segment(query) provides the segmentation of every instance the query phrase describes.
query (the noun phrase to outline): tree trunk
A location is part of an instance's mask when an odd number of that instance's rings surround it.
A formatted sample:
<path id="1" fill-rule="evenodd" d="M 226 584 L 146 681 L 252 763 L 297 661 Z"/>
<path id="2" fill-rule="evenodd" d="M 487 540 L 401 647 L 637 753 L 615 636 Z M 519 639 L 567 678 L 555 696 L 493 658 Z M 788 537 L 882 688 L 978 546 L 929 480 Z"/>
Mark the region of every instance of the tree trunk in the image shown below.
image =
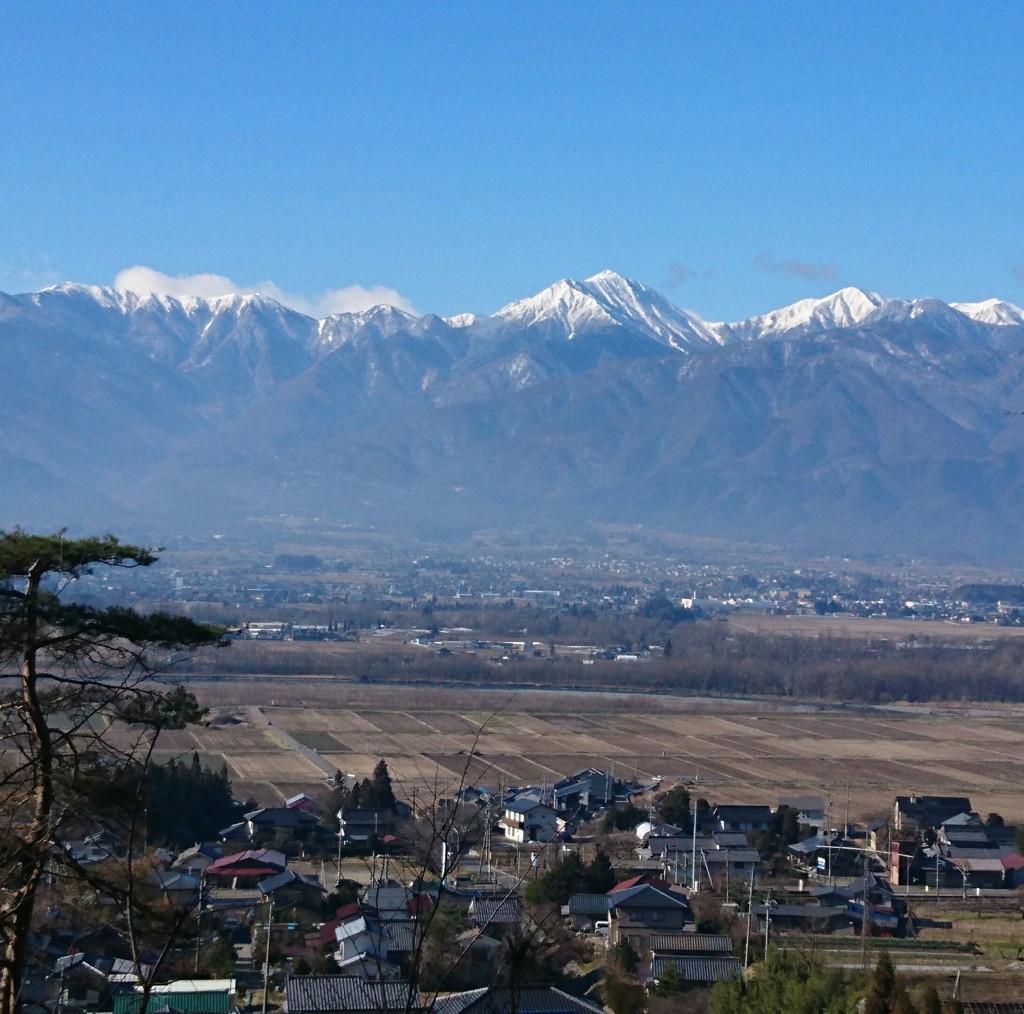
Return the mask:
<path id="1" fill-rule="evenodd" d="M 44 568 L 41 560 L 29 569 L 24 601 L 25 624 L 21 655 L 21 704 L 28 730 L 28 739 L 24 748 L 32 754 L 33 781 L 30 819 L 24 830 L 16 868 L 18 875 L 14 896 L 5 908 L 9 923 L 5 933 L 0 970 L 0 1013 L 14 1014 L 24 979 L 28 954 L 28 945 L 36 896 L 44 873 L 51 834 L 51 814 L 54 797 L 53 774 L 53 747 L 46 715 L 39 699 L 37 682 L 38 602 L 40 583 Z"/>

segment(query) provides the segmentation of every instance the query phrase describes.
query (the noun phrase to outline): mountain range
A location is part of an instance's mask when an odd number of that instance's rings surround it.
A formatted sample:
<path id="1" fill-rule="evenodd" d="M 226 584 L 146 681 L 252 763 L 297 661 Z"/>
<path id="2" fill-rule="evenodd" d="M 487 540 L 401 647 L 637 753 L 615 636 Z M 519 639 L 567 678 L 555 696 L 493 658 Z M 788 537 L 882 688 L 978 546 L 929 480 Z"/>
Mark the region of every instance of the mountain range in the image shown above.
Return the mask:
<path id="1" fill-rule="evenodd" d="M 264 297 L 171 298 L 68 283 L 22 296 L 0 294 L 0 359 L 5 395 L 0 404 L 1 527 L 81 527 L 152 532 L 213 531 L 257 517 L 394 526 L 438 537 L 504 527 L 581 533 L 600 525 L 639 526 L 683 536 L 775 545 L 791 552 L 1014 563 L 1020 558 L 1024 503 L 1024 310 L 1000 300 L 948 304 L 935 299 L 898 300 L 851 288 L 735 323 L 706 322 L 642 284 L 607 270 L 585 280 L 565 279 L 490 316 L 416 317 L 388 305 L 316 320 Z"/>

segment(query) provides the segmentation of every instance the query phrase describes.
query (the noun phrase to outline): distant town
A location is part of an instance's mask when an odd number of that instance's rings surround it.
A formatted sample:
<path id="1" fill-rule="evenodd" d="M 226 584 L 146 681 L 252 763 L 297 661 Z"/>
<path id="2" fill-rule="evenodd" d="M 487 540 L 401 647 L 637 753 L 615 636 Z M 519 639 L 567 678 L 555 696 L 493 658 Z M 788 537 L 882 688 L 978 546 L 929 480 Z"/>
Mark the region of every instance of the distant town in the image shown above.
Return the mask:
<path id="1" fill-rule="evenodd" d="M 78 597 L 182 605 L 191 613 L 254 629 L 253 624 L 278 624 L 280 635 L 303 640 L 335 633 L 335 624 L 357 609 L 393 614 L 411 610 L 473 613 L 503 606 L 536 608 L 555 615 L 637 615 L 653 598 L 708 620 L 746 612 L 780 616 L 846 615 L 860 618 L 909 619 L 1016 626 L 1024 625 L 1024 583 L 981 578 L 976 574 L 940 577 L 935 568 L 876 568 L 694 564 L 633 552 L 619 556 L 604 552 L 546 557 L 414 555 L 388 549 L 367 560 L 294 552 L 255 554 L 203 554 L 202 562 L 183 562 L 200 554 L 168 552 L 162 565 L 140 574 L 103 573 L 81 580 Z"/>

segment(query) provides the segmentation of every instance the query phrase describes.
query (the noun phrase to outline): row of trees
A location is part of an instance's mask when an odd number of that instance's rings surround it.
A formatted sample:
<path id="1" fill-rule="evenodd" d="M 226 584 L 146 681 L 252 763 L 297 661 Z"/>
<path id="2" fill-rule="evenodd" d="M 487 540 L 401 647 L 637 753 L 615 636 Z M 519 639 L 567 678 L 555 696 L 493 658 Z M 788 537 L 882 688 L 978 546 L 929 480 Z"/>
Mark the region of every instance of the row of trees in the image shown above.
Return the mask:
<path id="1" fill-rule="evenodd" d="M 197 842 L 215 839 L 219 831 L 235 822 L 245 808 L 234 800 L 225 765 L 215 771 L 204 768 L 198 754 L 194 753 L 189 763 L 179 759 L 151 767 L 149 773 L 139 772 L 145 786 L 145 824 L 146 840 L 153 845 L 157 843 L 180 849 Z"/>
<path id="2" fill-rule="evenodd" d="M 671 635 L 671 657 L 655 656 L 638 663 L 619 662 L 584 665 L 583 660 L 559 653 L 557 642 L 550 658 L 526 658 L 503 666 L 492 663 L 485 652 L 435 654 L 364 650 L 342 656 L 313 646 L 306 651 L 280 651 L 278 645 L 245 644 L 233 666 L 206 659 L 196 668 L 200 675 L 255 671 L 285 675 L 318 673 L 383 683 L 390 680 L 440 682 L 451 684 L 569 686 L 580 689 L 645 691 L 652 693 L 692 693 L 709 696 L 756 695 L 876 704 L 897 701 L 1024 701 L 1024 641 L 979 643 L 969 653 L 949 644 L 913 648 L 880 642 L 743 635 L 724 638 L 728 624 L 698 624 Z"/>
<path id="3" fill-rule="evenodd" d="M 375 810 L 394 814 L 397 809 L 397 802 L 386 761 L 382 758 L 375 767 L 370 778 L 365 778 L 348 787 L 341 771 L 336 772 L 328 806 L 331 813 L 336 813 L 341 810 L 352 809 Z"/>
<path id="4" fill-rule="evenodd" d="M 756 975 L 719 982 L 712 991 L 709 1012 L 713 1014 L 777 1014 L 781 1012 L 805 1014 L 844 1014 L 854 1009 L 866 1014 L 957 1014 L 963 1007 L 957 1000 L 950 1000 L 943 1004 L 934 986 L 925 982 L 909 991 L 896 973 L 889 955 L 883 950 L 870 977 L 826 966 L 795 950 L 791 951 L 773 951 Z"/>

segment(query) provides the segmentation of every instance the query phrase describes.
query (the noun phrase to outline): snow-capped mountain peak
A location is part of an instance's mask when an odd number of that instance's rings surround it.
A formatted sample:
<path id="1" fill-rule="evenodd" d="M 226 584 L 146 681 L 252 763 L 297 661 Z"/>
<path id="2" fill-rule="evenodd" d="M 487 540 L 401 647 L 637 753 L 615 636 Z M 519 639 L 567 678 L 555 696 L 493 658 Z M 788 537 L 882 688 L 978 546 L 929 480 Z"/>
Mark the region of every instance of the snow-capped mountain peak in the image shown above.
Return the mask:
<path id="1" fill-rule="evenodd" d="M 546 325 L 565 326 L 570 341 L 579 329 L 589 326 L 609 326 L 616 322 L 596 298 L 575 280 L 566 278 L 555 283 L 533 296 L 510 303 L 494 314 L 511 325 L 530 328 Z"/>
<path id="2" fill-rule="evenodd" d="M 1015 326 L 1024 324 L 1024 309 L 1008 302 L 994 298 L 979 302 L 955 302 L 948 305 L 979 322 L 999 326 Z"/>
<path id="3" fill-rule="evenodd" d="M 372 335 L 378 338 L 386 338 L 400 331 L 415 322 L 417 318 L 407 312 L 388 304 L 379 304 L 362 311 L 339 313 L 320 320 L 317 325 L 318 333 L 317 345 L 323 350 L 329 350 L 351 342 L 358 336 Z"/>
<path id="4" fill-rule="evenodd" d="M 807 298 L 782 308 L 732 324 L 722 325 L 722 329 L 735 339 L 748 340 L 779 334 L 805 334 L 836 328 L 855 326 L 867 318 L 886 302 L 880 295 L 854 287 L 847 287 L 822 298 Z"/>
<path id="5" fill-rule="evenodd" d="M 605 270 L 584 280 L 563 279 L 534 296 L 508 304 L 494 315 L 509 325 L 553 331 L 562 328 L 570 341 L 584 332 L 617 328 L 631 329 L 669 347 L 685 350 L 694 345 L 718 344 L 718 338 L 700 318 L 674 306 L 661 296 L 641 283 L 626 278 L 610 270 Z"/>

